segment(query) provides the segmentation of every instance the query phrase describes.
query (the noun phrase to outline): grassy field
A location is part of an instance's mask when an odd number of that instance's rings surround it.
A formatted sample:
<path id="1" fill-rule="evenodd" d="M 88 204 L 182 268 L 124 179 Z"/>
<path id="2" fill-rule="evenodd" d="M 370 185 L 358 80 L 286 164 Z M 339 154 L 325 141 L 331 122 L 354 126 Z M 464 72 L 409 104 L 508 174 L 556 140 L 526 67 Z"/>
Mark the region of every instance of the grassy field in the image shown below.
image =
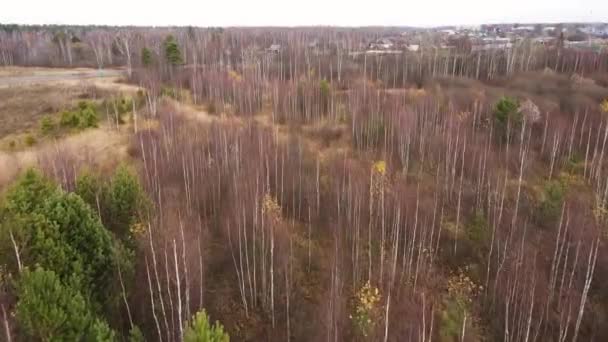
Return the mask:
<path id="1" fill-rule="evenodd" d="M 38 126 L 38 122 L 44 115 L 55 113 L 72 106 L 79 100 L 89 96 L 86 91 L 78 87 L 51 85 L 36 85 L 29 86 L 0 89 L 0 96 L 3 100 L 0 104 L 0 139 L 12 134 L 26 132 L 30 130 L 35 130 Z"/>
<path id="2" fill-rule="evenodd" d="M 70 159 L 70 165 L 84 165 L 101 168 L 115 165 L 126 158 L 129 133 L 129 125 L 117 127 L 107 120 L 108 115 L 101 107 L 101 103 L 124 96 L 131 96 L 140 88 L 120 82 L 118 78 L 100 78 L 81 80 L 71 78 L 55 79 L 34 84 L 23 84 L 7 87 L 0 87 L 0 149 L 0 192 L 17 175 L 26 168 L 46 164 L 54 168 L 57 161 Z M 85 130 L 61 130 L 52 135 L 44 135 L 41 129 L 41 120 L 46 116 L 53 118 L 56 123 L 60 120 L 60 112 L 75 109 L 82 100 L 97 105 L 100 122 L 98 127 Z M 30 77 L 38 75 L 71 75 L 79 71 L 90 71 L 90 69 L 64 69 L 5 67 L 0 69 L 0 80 L 15 77 Z"/>

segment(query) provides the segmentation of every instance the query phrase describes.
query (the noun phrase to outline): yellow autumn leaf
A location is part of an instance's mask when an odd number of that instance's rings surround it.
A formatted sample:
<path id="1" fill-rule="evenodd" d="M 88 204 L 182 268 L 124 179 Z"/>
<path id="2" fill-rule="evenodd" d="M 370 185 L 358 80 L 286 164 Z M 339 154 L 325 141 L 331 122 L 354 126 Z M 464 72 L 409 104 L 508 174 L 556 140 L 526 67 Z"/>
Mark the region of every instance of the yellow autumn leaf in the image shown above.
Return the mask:
<path id="1" fill-rule="evenodd" d="M 600 108 L 603 113 L 608 113 L 608 98 L 606 99 L 600 104 Z"/>
<path id="2" fill-rule="evenodd" d="M 386 162 L 382 160 L 378 161 L 373 164 L 373 171 L 377 173 L 377 174 L 384 175 L 386 172 Z"/>

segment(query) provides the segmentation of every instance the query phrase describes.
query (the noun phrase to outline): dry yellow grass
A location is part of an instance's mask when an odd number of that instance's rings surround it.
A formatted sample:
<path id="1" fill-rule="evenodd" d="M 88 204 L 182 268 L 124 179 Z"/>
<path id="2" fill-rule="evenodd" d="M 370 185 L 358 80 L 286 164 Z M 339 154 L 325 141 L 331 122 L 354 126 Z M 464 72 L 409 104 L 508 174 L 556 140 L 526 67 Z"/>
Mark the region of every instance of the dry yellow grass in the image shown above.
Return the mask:
<path id="1" fill-rule="evenodd" d="M 58 79 L 40 84 L 26 84 L 0 88 L 0 170 L 0 191 L 4 189 L 19 173 L 28 168 L 38 166 L 42 163 L 52 163 L 54 159 L 69 158 L 74 165 L 93 167 L 97 169 L 110 169 L 128 157 L 128 145 L 131 128 L 124 125 L 119 131 L 107 125 L 55 139 L 46 139 L 39 141 L 36 145 L 22 149 L 21 142 L 17 148 L 8 148 L 11 141 L 20 142 L 30 133 L 35 136 L 39 129 L 39 120 L 46 114 L 54 114 L 64 109 L 74 107 L 79 100 L 93 96 L 100 97 L 122 93 L 134 94 L 140 87 L 116 82 L 119 78 L 113 77 L 106 78 L 78 79 L 68 78 L 64 80 Z M 86 72 L 92 69 L 63 69 L 7 67 L 0 69 L 0 77 L 60 74 L 72 75 L 81 71 Z"/>
<path id="2" fill-rule="evenodd" d="M 87 130 L 75 135 L 68 136 L 59 140 L 44 143 L 23 151 L 11 152 L 0 151 L 0 190 L 4 189 L 19 173 L 28 168 L 36 166 L 43 162 L 48 162 L 56 158 L 68 158 L 77 165 L 83 165 L 100 170 L 112 168 L 128 157 L 127 149 L 128 149 L 129 136 L 127 128 L 119 131 L 106 127 L 101 127 L 96 129 Z"/>
<path id="3" fill-rule="evenodd" d="M 0 124 L 0 138 L 12 134 L 19 133 L 37 128 L 39 119 L 46 114 L 50 114 L 58 112 L 66 108 L 71 107 L 82 93 L 81 88 L 61 86 L 37 85 L 38 86 L 15 87 L 0 89 Z"/>
<path id="4" fill-rule="evenodd" d="M 120 94 L 134 95 L 140 88 L 136 86 L 117 82 L 119 78 L 110 77 L 106 78 L 86 79 L 70 79 L 51 83 L 22 85 L 0 88 L 0 138 L 0 149 L 6 149 L 12 141 L 18 145 L 27 133 L 35 134 L 39 128 L 40 120 L 44 115 L 49 114 L 53 115 L 63 110 L 72 108 L 82 99 L 103 98 Z"/>

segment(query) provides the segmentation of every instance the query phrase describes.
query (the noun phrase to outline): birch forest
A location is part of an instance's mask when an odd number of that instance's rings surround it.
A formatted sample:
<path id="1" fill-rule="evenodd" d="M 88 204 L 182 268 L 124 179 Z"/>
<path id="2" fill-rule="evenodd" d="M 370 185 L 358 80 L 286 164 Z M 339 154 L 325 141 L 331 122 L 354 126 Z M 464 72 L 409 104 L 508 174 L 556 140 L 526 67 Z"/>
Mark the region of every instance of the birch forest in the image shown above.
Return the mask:
<path id="1" fill-rule="evenodd" d="M 571 46 L 563 33 L 546 45 L 525 37 L 504 48 L 479 48 L 471 37 L 444 40 L 435 31 L 394 28 L 255 28 L 24 26 L 0 25 L 0 140 L 0 341 L 292 341 L 451 341 L 558 342 L 608 341 L 608 48 L 594 50 Z M 66 101 L 26 114 L 25 103 L 41 103 L 43 96 Z M 3 115 L 17 100 L 21 109 Z M 24 83 L 34 78 L 45 86 Z"/>

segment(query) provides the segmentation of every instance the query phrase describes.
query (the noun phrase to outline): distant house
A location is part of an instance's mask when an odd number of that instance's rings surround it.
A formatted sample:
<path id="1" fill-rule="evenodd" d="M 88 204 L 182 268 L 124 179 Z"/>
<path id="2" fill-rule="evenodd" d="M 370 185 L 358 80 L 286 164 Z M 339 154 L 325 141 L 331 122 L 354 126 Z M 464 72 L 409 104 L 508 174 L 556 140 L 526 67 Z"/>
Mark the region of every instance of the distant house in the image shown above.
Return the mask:
<path id="1" fill-rule="evenodd" d="M 487 37 L 477 41 L 472 47 L 472 51 L 488 50 L 501 49 L 509 49 L 513 47 L 513 44 L 509 38 L 495 37 Z"/>
<path id="2" fill-rule="evenodd" d="M 408 44 L 406 47 L 407 50 L 411 52 L 416 52 L 420 50 L 420 45 L 418 44 Z"/>
<path id="3" fill-rule="evenodd" d="M 383 38 L 369 44 L 368 49 L 373 50 L 389 50 L 393 48 L 394 44 L 390 39 L 386 38 Z"/>
<path id="4" fill-rule="evenodd" d="M 603 37 L 608 36 L 608 25 L 603 27 L 598 25 L 594 25 L 596 26 L 590 26 L 582 28 L 581 27 L 581 31 L 587 34 L 594 36 Z"/>
<path id="5" fill-rule="evenodd" d="M 390 49 L 394 46 L 393 42 L 389 39 L 388 39 L 385 38 L 380 40 L 380 46 L 384 49 Z"/>
<path id="6" fill-rule="evenodd" d="M 553 37 L 548 36 L 545 36 L 541 37 L 537 37 L 532 40 L 535 43 L 541 45 L 549 45 L 555 42 L 555 38 Z"/>
<path id="7" fill-rule="evenodd" d="M 281 45 L 279 44 L 271 44 L 269 48 L 266 49 L 266 52 L 271 53 L 277 54 L 280 53 L 281 49 Z"/>

